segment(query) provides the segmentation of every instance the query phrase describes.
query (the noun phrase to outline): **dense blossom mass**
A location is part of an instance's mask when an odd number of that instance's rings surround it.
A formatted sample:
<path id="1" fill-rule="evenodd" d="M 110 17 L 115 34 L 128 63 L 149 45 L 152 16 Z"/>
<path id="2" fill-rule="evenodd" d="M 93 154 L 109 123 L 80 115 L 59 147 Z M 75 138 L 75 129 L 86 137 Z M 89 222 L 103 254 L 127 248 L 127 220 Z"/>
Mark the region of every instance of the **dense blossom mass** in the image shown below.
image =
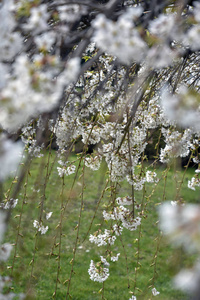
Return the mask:
<path id="1" fill-rule="evenodd" d="M 193 190 L 200 188 L 200 162 L 199 158 L 200 134 L 199 52 L 200 48 L 200 5 L 198 1 L 152 1 L 121 1 L 117 0 L 103 1 L 77 1 L 3 0 L 0 5 L 0 177 L 0 186 L 10 176 L 19 176 L 18 186 L 14 195 L 10 195 L 5 199 L 1 194 L 0 233 L 0 261 L 8 260 L 12 249 L 11 243 L 2 243 L 11 211 L 17 204 L 19 191 L 26 173 L 26 167 L 34 157 L 42 157 L 45 147 L 56 149 L 58 158 L 57 175 L 64 181 L 65 176 L 77 175 L 77 164 L 68 157 L 77 144 L 81 144 L 80 163 L 94 171 L 98 170 L 105 161 L 107 166 L 109 186 L 118 186 L 125 180 L 131 192 L 122 196 L 112 194 L 111 203 L 103 208 L 102 221 L 108 227 L 90 232 L 89 241 L 102 249 L 107 249 L 97 262 L 92 258 L 88 271 L 91 280 L 103 283 L 111 274 L 111 264 L 121 259 L 122 253 L 111 252 L 117 240 L 122 240 L 123 232 L 129 230 L 133 235 L 135 231 L 141 230 L 142 222 L 145 217 L 145 206 L 135 196 L 134 191 L 144 191 L 146 184 L 157 185 L 159 181 L 156 171 L 152 171 L 143 161 L 148 158 L 148 146 L 154 143 L 154 163 L 161 163 L 166 169 L 180 158 L 187 158 L 188 164 L 193 162 L 196 171 L 188 181 L 188 189 Z M 177 193 L 172 202 L 164 202 L 159 209 L 161 230 L 175 246 L 183 246 L 186 252 L 194 251 L 200 255 L 200 234 L 199 230 L 200 212 L 199 205 L 186 204 Z M 200 269 L 198 263 L 190 270 L 183 270 L 175 277 L 174 282 L 177 287 L 189 293 L 197 293 L 199 288 Z M 53 213 L 42 212 L 32 224 L 37 235 L 48 235 L 50 227 L 45 224 Z M 4 294 L 0 288 L 0 299 L 13 299 L 16 295 L 12 293 Z M 153 296 L 160 295 L 152 282 L 151 289 Z M 0 276 L 0 287 L 6 285 L 6 279 Z M 131 298 L 135 300 L 136 282 Z M 68 281 L 68 298 L 71 277 Z M 61 206 L 61 217 L 64 210 Z M 19 294 L 20 299 L 26 296 Z M 21 168 L 16 169 L 21 162 Z"/>

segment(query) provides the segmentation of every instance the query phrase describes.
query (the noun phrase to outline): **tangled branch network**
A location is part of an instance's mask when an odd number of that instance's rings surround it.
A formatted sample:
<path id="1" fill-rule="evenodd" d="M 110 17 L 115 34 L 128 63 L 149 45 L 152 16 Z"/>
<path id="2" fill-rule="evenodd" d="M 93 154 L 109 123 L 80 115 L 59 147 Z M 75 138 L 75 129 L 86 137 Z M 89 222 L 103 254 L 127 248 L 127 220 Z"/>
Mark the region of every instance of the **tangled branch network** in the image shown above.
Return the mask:
<path id="1" fill-rule="evenodd" d="M 122 254 L 113 250 L 117 240 L 122 241 L 124 231 L 136 232 L 140 230 L 146 214 L 144 202 L 136 199 L 135 192 L 145 190 L 146 184 L 156 185 L 160 182 L 156 172 L 143 166 L 148 145 L 156 133 L 159 137 L 153 163 L 163 164 L 166 170 L 180 158 L 190 157 L 188 161 L 195 165 L 195 171 L 192 178 L 188 179 L 188 189 L 195 190 L 200 188 L 200 162 L 199 157 L 200 135 L 200 83 L 199 79 L 200 57 L 200 1 L 185 1 L 101 0 L 63 1 L 29 0 L 5 0 L 0 2 L 0 176 L 0 187 L 4 186 L 9 178 L 18 167 L 16 184 L 9 194 L 1 193 L 0 230 L 0 260 L 5 261 L 9 258 L 14 246 L 9 243 L 3 243 L 7 227 L 12 218 L 12 211 L 17 204 L 20 191 L 32 160 L 42 157 L 46 148 L 55 148 L 58 159 L 57 176 L 63 179 L 74 174 L 75 178 L 78 171 L 77 164 L 70 161 L 70 154 L 78 142 L 82 144 L 79 169 L 81 164 L 95 172 L 106 162 L 108 176 L 105 180 L 106 188 L 110 185 L 111 195 L 109 204 L 102 210 L 102 223 L 107 224 L 107 228 L 89 232 L 89 241 L 101 249 L 105 249 L 104 254 L 92 259 L 88 271 L 91 280 L 103 283 L 109 278 L 111 265 L 120 260 Z M 160 229 L 176 247 L 183 246 L 185 253 L 195 252 L 200 256 L 200 204 L 187 204 L 187 199 L 180 198 L 180 190 L 177 186 L 177 192 L 172 202 L 166 201 L 159 206 Z M 175 286 L 191 295 L 199 295 L 200 271 L 198 258 L 192 269 L 182 269 L 174 279 Z M 53 212 L 45 213 L 42 204 L 40 217 L 32 222 L 32 227 L 36 229 L 36 234 L 48 235 L 49 228 L 46 224 Z M 12 280 L 2 276 L 0 280 L 0 299 L 26 298 L 26 294 L 5 293 L 4 288 Z M 79 237 L 79 221 L 70 275 L 67 281 L 66 299 L 70 297 L 70 286 L 74 269 L 74 263 Z M 116 187 L 125 181 L 128 185 L 130 193 L 119 198 L 116 194 Z M 136 299 L 140 292 L 136 287 L 136 274 L 134 284 L 130 287 L 131 299 Z M 158 296 L 154 276 L 150 286 L 152 296 Z M 67 203 L 61 207 L 61 221 Z M 47 172 L 45 186 L 51 173 Z M 62 236 L 61 222 L 58 227 Z"/>

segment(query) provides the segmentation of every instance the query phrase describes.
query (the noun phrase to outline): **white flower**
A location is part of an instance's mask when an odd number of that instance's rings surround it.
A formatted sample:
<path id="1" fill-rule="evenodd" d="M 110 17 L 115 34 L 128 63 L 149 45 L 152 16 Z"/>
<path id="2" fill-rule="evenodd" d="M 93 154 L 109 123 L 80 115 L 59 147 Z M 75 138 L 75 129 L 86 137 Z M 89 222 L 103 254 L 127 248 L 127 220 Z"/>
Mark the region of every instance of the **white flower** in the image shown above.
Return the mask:
<path id="1" fill-rule="evenodd" d="M 116 224 L 114 224 L 112 228 L 115 233 L 116 236 L 120 236 L 122 233 L 123 229 L 124 228 Z"/>
<path id="2" fill-rule="evenodd" d="M 54 43 L 56 39 L 56 33 L 52 31 L 48 31 L 50 32 L 46 32 L 40 35 L 35 37 L 34 40 L 37 46 L 40 50 L 48 50 L 46 51 L 50 50 L 50 49 Z"/>
<path id="3" fill-rule="evenodd" d="M 111 256 L 111 261 L 116 262 L 114 261 L 118 261 L 120 254 L 119 252 L 116 256 Z"/>
<path id="4" fill-rule="evenodd" d="M 134 61 L 139 62 L 143 59 L 147 50 L 147 45 L 144 41 L 139 34 L 132 21 L 131 17 L 133 20 L 134 16 L 131 11 L 125 12 L 122 16 L 121 15 L 116 23 L 106 18 L 104 14 L 99 14 L 96 19 L 91 23 L 95 30 L 94 34 L 93 39 L 97 46 L 108 53 L 112 55 L 117 56 L 122 63 L 129 64 Z M 141 10 L 136 8 L 131 9 L 136 12 L 135 17 L 141 15 Z"/>
<path id="5" fill-rule="evenodd" d="M 65 166 L 61 167 L 63 168 L 57 167 L 58 173 L 60 177 L 64 177 L 62 176 L 65 175 L 67 176 L 72 174 L 75 173 L 76 167 L 75 165 L 72 165 L 66 168 Z"/>
<path id="6" fill-rule="evenodd" d="M 109 269 L 107 268 L 103 268 L 105 267 L 99 266 L 97 269 L 96 267 L 93 261 L 94 260 L 91 260 L 90 267 L 88 271 L 91 280 L 99 282 L 104 282 L 109 276 Z"/>
<path id="7" fill-rule="evenodd" d="M 33 225 L 34 227 L 38 229 L 39 232 L 41 232 L 41 234 L 45 234 L 48 230 L 48 226 L 45 227 L 40 223 L 36 220 L 34 220 Z"/>
<path id="8" fill-rule="evenodd" d="M 127 196 L 125 197 L 121 198 L 123 197 L 118 197 L 116 200 L 117 204 L 120 205 L 132 205 L 133 203 L 133 201 L 131 197 Z"/>
<path id="9" fill-rule="evenodd" d="M 103 256 L 100 256 L 101 260 L 101 262 L 102 262 L 104 266 L 109 267 L 110 265 L 107 261 Z"/>
<path id="10" fill-rule="evenodd" d="M 11 9 L 10 11 L 11 5 L 10 1 L 1 1 L 0 12 L 0 29 L 1 27 L 0 36 L 0 60 L 4 61 L 8 60 L 12 60 L 15 55 L 19 53 L 22 48 L 23 42 L 23 40 L 19 32 L 17 32 L 13 31 L 15 26 L 17 26 L 16 22 L 15 24 L 14 14 L 12 14 Z M 1 71 L 3 71 L 2 69 L 1 67 Z"/>
<path id="11" fill-rule="evenodd" d="M 149 31 L 153 34 L 159 36 L 159 38 L 163 38 L 162 39 L 172 35 L 174 27 L 175 19 L 175 15 L 171 14 L 166 15 L 164 14 L 160 14 L 159 17 L 150 22 Z"/>
<path id="12" fill-rule="evenodd" d="M 128 22 L 128 20 L 133 21 L 131 20 L 135 21 L 140 17 L 143 12 L 143 8 L 141 6 L 137 6 L 137 7 L 128 8 L 126 12 L 123 14 L 123 18 L 127 20 Z"/>
<path id="13" fill-rule="evenodd" d="M 1 204 L 0 207 L 3 207 L 1 208 L 6 209 L 15 208 L 18 202 L 18 199 L 15 199 L 11 198 L 10 200 L 6 202 Z"/>
<path id="14" fill-rule="evenodd" d="M 108 213 L 105 211 L 103 211 L 103 216 L 105 220 L 111 220 L 122 221 L 121 226 L 119 226 L 115 224 L 113 225 L 113 229 L 115 233 L 117 236 L 121 235 L 123 228 L 123 227 L 131 231 L 133 231 L 137 229 L 137 228 L 141 223 L 141 218 L 139 217 L 133 218 L 133 216 L 130 210 L 126 208 L 122 205 L 118 206 L 120 207 L 115 207 L 112 213 Z M 120 197 L 116 199 L 118 199 L 118 201 L 121 201 L 119 198 L 122 199 Z"/>
<path id="15" fill-rule="evenodd" d="M 199 161 L 198 157 L 194 157 L 193 160 L 193 162 L 197 164 L 200 163 L 200 159 Z"/>
<path id="16" fill-rule="evenodd" d="M 147 171 L 146 174 L 146 181 L 151 183 L 159 181 L 158 180 L 156 172 L 151 171 Z"/>
<path id="17" fill-rule="evenodd" d="M 59 176 L 62 177 L 63 177 L 63 176 L 65 173 L 65 169 L 63 168 L 57 167 L 58 173 Z"/>
<path id="18" fill-rule="evenodd" d="M 188 188 L 189 188 L 195 191 L 196 186 L 199 187 L 200 187 L 200 179 L 196 177 L 192 177 L 191 180 L 188 181 Z M 200 172 L 196 172 L 197 174 Z"/>
<path id="19" fill-rule="evenodd" d="M 137 300 L 136 296 L 132 295 L 131 299 L 130 297 L 129 300 Z"/>
<path id="20" fill-rule="evenodd" d="M 97 244 L 98 247 L 109 244 L 109 245 L 113 245 L 116 239 L 116 237 L 112 231 L 110 230 L 105 229 L 104 233 L 102 235 L 101 233 L 97 235 L 94 235 L 90 234 L 89 240 L 92 244 L 93 243 Z"/>
<path id="21" fill-rule="evenodd" d="M 76 167 L 75 165 L 72 165 L 68 167 L 66 171 L 67 176 L 68 175 L 72 175 L 71 174 L 75 173 Z"/>
<path id="22" fill-rule="evenodd" d="M 104 209 L 103 214 L 103 216 L 104 220 L 108 220 L 106 221 L 113 219 L 114 221 L 115 218 L 113 214 L 108 212 L 108 214 Z"/>
<path id="23" fill-rule="evenodd" d="M 46 218 L 47 220 L 51 217 L 53 212 L 50 212 L 46 214 Z"/>
<path id="24" fill-rule="evenodd" d="M 45 226 L 40 226 L 39 230 L 37 230 L 41 232 L 41 234 L 45 234 L 48 230 L 48 226 L 44 227 Z"/>
<path id="25" fill-rule="evenodd" d="M 171 201 L 171 205 L 174 206 L 176 206 L 177 205 L 177 201 Z"/>
<path id="26" fill-rule="evenodd" d="M 38 33 L 48 28 L 48 26 L 47 22 L 50 16 L 49 12 L 47 10 L 47 5 L 45 4 L 43 4 L 36 7 L 33 7 L 30 12 L 31 12 L 30 19 L 29 17 L 28 24 L 24 25 L 24 28 L 28 30 L 32 30 L 34 33 Z"/>
<path id="27" fill-rule="evenodd" d="M 56 68 L 52 71 L 48 63 L 45 69 L 44 62 L 40 65 L 35 62 L 30 62 L 26 54 L 20 54 L 13 64 L 13 72 L 8 81 L 6 86 L 2 89 L 0 97 L 0 107 L 1 111 L 0 118 L 0 123 L 4 129 L 14 132 L 32 117 L 35 117 L 41 113 L 50 111 L 55 107 L 63 92 L 64 84 L 68 84 L 70 82 L 63 81 L 62 75 L 55 77 L 54 73 Z M 42 61 L 43 56 L 41 56 Z"/>
<path id="28" fill-rule="evenodd" d="M 34 220 L 33 225 L 36 229 L 37 228 L 39 227 L 39 222 L 36 220 Z"/>
<path id="29" fill-rule="evenodd" d="M 192 132 L 191 129 L 186 129 L 182 135 L 179 131 L 175 131 L 168 129 L 166 129 L 162 128 L 162 132 L 164 136 L 166 141 L 166 145 L 164 149 L 161 149 L 160 158 L 161 162 L 166 163 L 168 163 L 172 158 L 181 157 L 186 157 L 189 153 L 190 152 Z"/>
<path id="30" fill-rule="evenodd" d="M 93 170 L 98 170 L 100 167 L 101 161 L 101 157 L 97 156 L 93 157 L 92 156 L 90 157 L 86 157 L 85 160 L 85 165 Z"/>
<path id="31" fill-rule="evenodd" d="M 153 288 L 152 291 L 153 296 L 156 296 L 161 293 L 157 291 L 156 288 Z"/>
<path id="32" fill-rule="evenodd" d="M 71 22 L 73 22 L 79 18 L 80 18 L 80 14 L 84 15 L 87 11 L 86 7 L 76 4 L 71 4 L 73 5 L 66 4 L 68 5 L 58 6 L 58 8 L 60 20 L 68 23 Z"/>
<path id="33" fill-rule="evenodd" d="M 161 45 L 160 44 L 158 45 L 154 45 L 148 52 L 146 60 L 148 65 L 151 67 L 156 68 L 161 68 L 166 67 L 172 64 L 178 53 L 174 49 L 172 52 L 172 50 L 169 46 L 165 44 Z"/>

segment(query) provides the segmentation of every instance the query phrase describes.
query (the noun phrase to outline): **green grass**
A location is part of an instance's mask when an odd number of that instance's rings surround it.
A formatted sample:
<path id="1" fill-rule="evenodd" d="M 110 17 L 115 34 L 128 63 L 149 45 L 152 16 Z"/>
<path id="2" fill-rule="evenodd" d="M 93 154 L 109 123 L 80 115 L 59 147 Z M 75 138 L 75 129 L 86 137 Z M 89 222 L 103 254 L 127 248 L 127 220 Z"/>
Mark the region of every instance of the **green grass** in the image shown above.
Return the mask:
<path id="1" fill-rule="evenodd" d="M 55 156 L 53 152 L 48 165 L 48 154 L 42 158 L 33 160 L 28 175 L 20 192 L 18 206 L 13 210 L 6 237 L 6 241 L 16 244 L 8 261 L 1 264 L 1 273 L 12 277 L 12 289 L 17 293 L 26 292 L 26 299 L 51 299 L 56 289 L 55 299 L 66 299 L 67 290 L 72 264 L 73 250 L 76 246 L 76 253 L 70 287 L 70 294 L 73 299 L 89 299 L 93 300 L 102 299 L 102 294 L 107 300 L 128 299 L 132 296 L 128 293 L 132 290 L 139 300 L 152 298 L 150 285 L 152 284 L 151 278 L 154 277 L 154 284 L 160 295 L 156 299 L 183 300 L 188 298 L 179 291 L 174 290 L 171 281 L 172 277 L 183 267 L 190 267 L 195 260 L 195 256 L 188 257 L 181 249 L 173 250 L 164 238 L 160 238 L 159 228 L 156 223 L 158 219 L 157 210 L 157 205 L 164 200 L 174 200 L 176 193 L 176 181 L 179 182 L 183 176 L 183 170 L 178 171 L 175 177 L 172 169 L 167 173 L 166 189 L 164 193 L 164 179 L 161 180 L 157 186 L 146 184 L 144 191 L 136 192 L 135 197 L 138 204 L 144 203 L 144 215 L 141 228 L 131 232 L 124 229 L 121 242 L 119 238 L 111 249 L 106 247 L 99 247 L 89 242 L 88 230 L 91 226 L 89 234 L 95 232 L 101 225 L 102 229 L 109 228 L 111 223 L 105 224 L 102 217 L 102 212 L 111 201 L 111 191 L 118 196 L 131 195 L 131 187 L 125 182 L 121 182 L 115 190 L 109 188 L 105 191 L 96 214 L 96 208 L 107 178 L 105 163 L 101 165 L 100 171 L 92 171 L 86 168 L 83 175 L 81 166 L 74 184 L 74 174 L 65 178 L 63 187 L 62 179 L 57 174 L 57 163 L 53 163 Z M 121 252 L 119 261 L 110 264 L 110 275 L 104 285 L 91 281 L 88 274 L 90 260 L 98 261 L 100 255 L 105 255 L 109 249 L 115 254 Z M 186 202 L 199 202 L 198 193 L 187 188 L 187 181 L 193 176 L 194 170 L 189 169 L 185 175 L 179 196 Z M 38 220 L 42 212 L 43 223 L 50 228 L 45 235 L 37 234 L 33 224 L 33 220 Z M 67 203 L 62 223 L 62 234 L 60 237 L 60 218 L 61 206 Z M 156 274 L 152 264 L 159 243 L 159 250 L 156 262 Z M 81 210 L 81 217 L 78 239 L 76 245 L 77 233 L 77 226 Z M 159 178 L 163 175 L 163 170 L 159 165 L 156 170 Z M 45 182 L 47 168 L 52 169 L 47 182 Z M 45 213 L 54 212 L 49 220 L 45 220 Z M 139 267 L 137 271 L 136 283 L 134 291 L 135 267 Z M 81 209 L 81 197 L 83 191 L 83 205 Z M 9 181 L 4 189 L 7 190 L 10 185 Z M 95 213 L 94 223 L 90 223 Z M 70 158 L 75 160 L 75 155 Z M 60 274 L 57 279 L 58 269 Z M 84 179 L 84 190 L 82 188 Z"/>

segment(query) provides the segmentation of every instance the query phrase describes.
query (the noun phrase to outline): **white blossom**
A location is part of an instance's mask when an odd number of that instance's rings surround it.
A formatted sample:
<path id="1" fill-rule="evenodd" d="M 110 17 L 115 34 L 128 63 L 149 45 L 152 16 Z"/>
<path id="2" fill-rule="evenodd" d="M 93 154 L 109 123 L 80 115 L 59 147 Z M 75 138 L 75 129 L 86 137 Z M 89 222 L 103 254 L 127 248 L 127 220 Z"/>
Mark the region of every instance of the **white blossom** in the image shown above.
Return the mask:
<path id="1" fill-rule="evenodd" d="M 92 156 L 90 157 L 86 157 L 85 160 L 85 165 L 91 169 L 94 170 L 98 170 L 100 167 L 101 161 L 101 157 L 99 156 L 92 157 Z"/>
<path id="2" fill-rule="evenodd" d="M 44 227 L 45 226 L 40 226 L 38 231 L 42 232 L 40 233 L 42 234 L 46 234 L 46 233 L 48 230 L 48 226 Z"/>
<path id="3" fill-rule="evenodd" d="M 147 56 L 146 61 L 149 66 L 154 68 L 157 69 L 164 68 L 169 66 L 175 61 L 178 56 L 178 50 L 177 52 L 174 48 L 173 51 L 168 45 L 164 44 L 160 45 L 154 45 L 148 52 Z"/>
<path id="4" fill-rule="evenodd" d="M 115 262 L 118 261 L 120 254 L 119 252 L 116 256 L 111 256 L 111 261 Z"/>
<path id="5" fill-rule="evenodd" d="M 191 129 L 187 129 L 182 133 L 178 131 L 174 131 L 163 127 L 162 132 L 165 138 L 166 144 L 164 149 L 161 149 L 160 154 L 160 161 L 163 163 L 169 163 L 172 158 L 181 157 L 185 157 L 189 155 L 191 144 L 192 133 Z"/>
<path id="6" fill-rule="evenodd" d="M 39 33 L 47 29 L 48 27 L 48 26 L 47 22 L 50 16 L 49 12 L 47 10 L 47 5 L 45 4 L 43 4 L 36 7 L 33 7 L 31 10 L 31 14 L 27 24 L 23 26 L 25 27 L 24 28 L 31 31 L 35 33 Z"/>
<path id="7" fill-rule="evenodd" d="M 131 13 L 130 10 L 128 14 L 126 13 L 119 18 L 117 22 L 112 21 L 107 19 L 103 14 L 98 15 L 93 22 L 93 27 L 95 28 L 95 32 L 93 38 L 93 40 L 99 48 L 100 47 L 104 51 L 118 57 L 121 62 L 127 64 L 131 63 L 131 62 L 135 61 L 139 62 L 143 59 L 147 50 L 147 46 L 143 39 L 140 36 L 132 21 L 131 22 L 130 17 Z M 132 8 L 133 12 L 136 8 Z"/>
<path id="8" fill-rule="evenodd" d="M 156 296 L 160 294 L 161 293 L 157 291 L 156 288 L 153 288 L 152 291 L 153 296 Z"/>
<path id="9" fill-rule="evenodd" d="M 150 22 L 149 30 L 150 32 L 151 33 L 158 36 L 158 37 L 162 39 L 167 37 L 171 36 L 175 27 L 175 15 L 171 14 L 160 14 L 159 17 Z"/>
<path id="10" fill-rule="evenodd" d="M 129 300 L 137 300 L 136 296 L 132 295 L 131 299 L 130 297 Z"/>
<path id="11" fill-rule="evenodd" d="M 103 246 L 109 244 L 109 245 L 113 245 L 116 239 L 116 237 L 112 231 L 107 229 L 106 228 L 103 234 L 100 233 L 98 234 L 93 235 L 91 234 L 90 233 L 89 240 L 91 243 L 95 243 L 98 247 Z"/>
<path id="12" fill-rule="evenodd" d="M 71 165 L 67 167 L 67 166 L 64 165 L 63 167 L 57 167 L 58 173 L 60 177 L 63 177 L 63 175 L 69 176 L 70 175 L 74 173 L 75 173 L 76 167 L 75 165 Z"/>
<path id="13" fill-rule="evenodd" d="M 122 198 L 123 197 L 118 197 L 116 200 L 117 204 L 120 205 L 133 205 L 133 201 L 131 197 L 129 196 L 124 197 Z"/>
<path id="14" fill-rule="evenodd" d="M 87 10 L 85 6 L 82 6 L 77 4 L 73 4 L 71 5 L 67 5 L 59 6 L 58 8 L 60 20 L 64 21 L 65 22 L 69 23 L 73 22 L 79 18 L 81 14 L 83 15 L 87 13 Z"/>
<path id="15" fill-rule="evenodd" d="M 192 177 L 191 180 L 188 181 L 188 188 L 189 188 L 195 191 L 196 187 L 200 187 L 200 179 L 196 177 Z"/>
<path id="16" fill-rule="evenodd" d="M 42 70 L 38 69 L 37 64 L 31 63 L 25 54 L 21 54 L 16 60 L 13 66 L 14 70 L 13 75 L 9 80 L 7 84 L 1 93 L 0 98 L 1 101 L 0 106 L 1 111 L 0 120 L 0 124 L 6 129 L 10 131 L 15 131 L 22 125 L 32 117 L 34 117 L 43 112 L 50 111 L 56 105 L 58 100 L 62 93 L 63 84 L 60 78 L 56 81 L 53 73 L 49 72 L 48 73 Z M 41 59 L 42 62 L 42 56 Z"/>
<path id="17" fill-rule="evenodd" d="M 52 31 L 48 31 L 50 32 L 46 32 L 40 35 L 35 37 L 34 40 L 36 44 L 39 49 L 45 51 L 43 50 L 49 51 L 54 43 L 55 43 L 56 37 L 56 33 Z"/>
<path id="18" fill-rule="evenodd" d="M 90 267 L 88 271 L 88 272 L 90 276 L 90 278 L 92 281 L 103 282 L 109 277 L 109 269 L 101 266 L 101 265 L 97 268 L 95 265 L 93 260 L 92 259 L 90 263 Z"/>
<path id="19" fill-rule="evenodd" d="M 19 32 L 13 32 L 14 28 L 16 24 L 14 17 L 11 11 L 11 7 L 12 5 L 10 1 L 4 1 L 4 3 L 1 3 L 0 12 L 0 29 L 1 27 L 0 36 L 0 59 L 1 61 L 12 60 L 15 55 L 19 53 L 22 48 L 23 39 L 22 38 Z"/>
<path id="20" fill-rule="evenodd" d="M 103 256 L 100 256 L 101 262 L 102 262 L 104 266 L 109 267 L 110 265 L 107 261 Z"/>
<path id="21" fill-rule="evenodd" d="M 198 158 L 199 157 L 195 157 L 192 159 L 194 163 L 198 164 L 200 162 Z"/>
<path id="22" fill-rule="evenodd" d="M 15 199 L 11 198 L 10 200 L 3 202 L 0 206 L 1 208 L 6 209 L 15 208 L 18 202 L 18 199 Z"/>
<path id="23" fill-rule="evenodd" d="M 36 229 L 38 229 L 39 232 L 41 232 L 41 234 L 46 234 L 46 233 L 48 230 L 48 226 L 45 227 L 41 224 L 43 223 L 40 223 L 36 220 L 34 220 L 33 225 Z"/>
<path id="24" fill-rule="evenodd" d="M 50 212 L 46 214 L 46 218 L 47 220 L 52 216 L 53 212 Z"/>
<path id="25" fill-rule="evenodd" d="M 156 172 L 151 171 L 147 171 L 146 174 L 146 181 L 151 183 L 159 181 L 158 180 Z"/>

